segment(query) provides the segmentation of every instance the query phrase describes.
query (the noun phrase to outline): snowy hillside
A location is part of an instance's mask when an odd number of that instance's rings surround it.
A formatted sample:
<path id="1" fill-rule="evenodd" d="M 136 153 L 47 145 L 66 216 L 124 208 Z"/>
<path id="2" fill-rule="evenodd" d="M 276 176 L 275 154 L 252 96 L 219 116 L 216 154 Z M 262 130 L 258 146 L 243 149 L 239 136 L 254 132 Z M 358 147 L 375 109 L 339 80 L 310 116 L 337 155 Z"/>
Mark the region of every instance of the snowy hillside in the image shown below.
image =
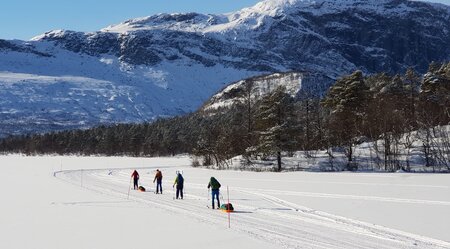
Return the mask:
<path id="1" fill-rule="evenodd" d="M 263 173 L 232 171 L 215 171 L 188 167 L 190 161 L 188 157 L 170 158 L 34 157 L 10 156 L 0 156 L 2 168 L 0 175 L 0 193 L 2 197 L 2 210 L 0 217 L 0 248 L 20 249 L 25 248 L 69 249 L 92 248 L 102 249 L 145 248 L 153 247 L 166 248 L 246 248 L 250 249 L 301 248 L 327 248 L 420 249 L 450 248 L 449 226 L 450 212 L 450 175 L 428 174 L 342 173 Z M 206 208 L 210 201 L 206 186 L 210 176 L 214 176 L 221 182 L 222 204 L 227 199 L 226 186 L 230 188 L 230 201 L 236 209 L 231 215 L 231 228 L 228 228 L 227 213 Z M 182 170 L 185 180 L 185 199 L 175 200 L 172 186 L 176 170 Z M 149 192 L 129 191 L 131 171 L 136 168 L 140 174 L 140 182 Z M 152 181 L 157 167 L 163 171 L 163 195 L 155 195 Z"/>
<path id="2" fill-rule="evenodd" d="M 37 43 L 40 50 L 51 54 L 51 58 L 30 53 L 12 52 L 3 53 L 0 62 L 0 125 L 3 135 L 39 131 L 86 127 L 103 124 L 150 121 L 156 117 L 178 115 L 195 110 L 214 92 L 224 86 L 225 82 L 230 82 L 250 76 L 250 72 L 242 72 L 233 68 L 227 68 L 220 65 L 209 67 L 199 64 L 190 65 L 186 63 L 174 64 L 165 62 L 153 67 L 141 65 L 129 65 L 110 55 L 94 56 L 72 52 L 46 42 Z"/>
<path id="3" fill-rule="evenodd" d="M 93 33 L 57 30 L 40 35 L 29 41 L 0 41 L 0 124 L 2 135 L 36 131 L 63 129 L 121 122 L 137 122 L 194 111 L 216 92 L 229 84 L 249 77 L 276 72 L 297 71 L 320 75 L 329 80 L 317 80 L 315 90 L 321 94 L 335 78 L 359 68 L 367 73 L 383 71 L 400 72 L 411 66 L 422 73 L 431 61 L 450 61 L 450 8 L 444 5 L 402 0 L 345 0 L 340 1 L 322 0 L 318 1 L 300 0 L 267 0 L 248 8 L 222 15 L 212 15 L 192 13 L 178 14 L 162 14 L 129 20 Z"/>
<path id="4" fill-rule="evenodd" d="M 302 87 L 302 81 L 304 77 L 301 73 L 291 72 L 293 73 L 280 73 L 247 79 L 231 84 L 221 91 L 213 96 L 202 108 L 205 110 L 214 109 L 231 106 L 238 103 L 243 103 L 245 98 L 257 99 L 271 92 L 280 86 L 285 88 L 287 94 L 289 94 L 293 97 L 297 96 L 298 93 Z"/>

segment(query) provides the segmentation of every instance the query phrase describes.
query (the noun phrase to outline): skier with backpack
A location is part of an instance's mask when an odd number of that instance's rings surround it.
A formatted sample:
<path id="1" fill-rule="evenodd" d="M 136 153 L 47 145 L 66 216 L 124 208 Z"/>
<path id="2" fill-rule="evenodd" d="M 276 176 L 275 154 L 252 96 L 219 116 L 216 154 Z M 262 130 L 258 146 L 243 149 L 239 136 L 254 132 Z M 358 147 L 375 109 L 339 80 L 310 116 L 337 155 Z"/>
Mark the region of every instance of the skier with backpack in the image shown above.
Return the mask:
<path id="1" fill-rule="evenodd" d="M 207 187 L 209 188 L 207 189 L 211 188 L 212 200 L 212 208 L 213 210 L 215 206 L 214 203 L 214 198 L 218 199 L 217 200 L 217 207 L 220 208 L 220 204 L 219 195 L 220 194 L 219 190 L 221 186 L 221 184 L 213 177 L 211 177 Z"/>
<path id="2" fill-rule="evenodd" d="M 156 171 L 155 177 L 153 181 L 154 184 L 156 180 L 157 185 L 156 186 L 156 194 L 158 194 L 160 190 L 161 195 L 162 193 L 162 177 L 163 179 L 162 173 L 158 168 Z"/>
<path id="3" fill-rule="evenodd" d="M 134 186 L 134 190 L 138 189 L 138 186 L 139 174 L 135 169 L 131 176 L 133 179 Z"/>
<path id="4" fill-rule="evenodd" d="M 180 198 L 178 197 L 180 196 L 182 200 L 183 198 L 183 193 L 184 179 L 181 173 L 178 172 L 173 185 L 174 188 L 176 184 L 176 199 Z"/>

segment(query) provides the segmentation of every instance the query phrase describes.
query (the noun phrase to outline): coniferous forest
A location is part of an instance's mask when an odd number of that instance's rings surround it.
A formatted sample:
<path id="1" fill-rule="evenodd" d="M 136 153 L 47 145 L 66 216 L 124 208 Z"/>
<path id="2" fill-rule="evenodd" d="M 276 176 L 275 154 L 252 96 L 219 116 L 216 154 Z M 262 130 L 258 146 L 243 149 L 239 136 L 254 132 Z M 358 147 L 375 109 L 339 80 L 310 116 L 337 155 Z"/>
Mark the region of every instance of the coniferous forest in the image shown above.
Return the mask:
<path id="1" fill-rule="evenodd" d="M 410 145 L 420 139 L 427 159 L 427 164 L 438 163 L 450 169 L 449 155 L 450 145 L 448 135 L 442 127 L 450 124 L 450 64 L 431 63 L 426 74 L 420 75 L 412 70 L 408 70 L 402 75 L 390 75 L 383 73 L 372 75 L 365 75 L 360 71 L 341 77 L 328 90 L 325 96 L 319 97 L 302 94 L 294 98 L 285 93 L 284 89 L 279 88 L 261 99 L 246 98 L 240 103 L 230 107 L 207 111 L 201 110 L 184 116 L 160 119 L 150 123 L 103 126 L 85 130 L 73 130 L 43 134 L 8 137 L 0 141 L 0 151 L 6 153 L 43 154 L 119 155 L 136 156 L 162 156 L 188 153 L 203 158 L 199 164 L 223 166 L 232 157 L 242 155 L 247 159 L 255 158 L 276 157 L 278 162 L 278 170 L 281 170 L 281 152 L 288 153 L 296 151 L 327 150 L 332 147 L 339 147 L 343 149 L 348 160 L 349 169 L 356 166 L 352 163 L 354 147 L 361 142 L 378 141 L 383 144 L 384 170 L 396 170 L 400 167 L 396 160 L 399 145 L 408 146 L 402 137 L 415 131 L 422 131 L 420 136 L 415 136 L 409 140 Z M 444 146 L 433 146 L 433 138 L 444 137 Z"/>

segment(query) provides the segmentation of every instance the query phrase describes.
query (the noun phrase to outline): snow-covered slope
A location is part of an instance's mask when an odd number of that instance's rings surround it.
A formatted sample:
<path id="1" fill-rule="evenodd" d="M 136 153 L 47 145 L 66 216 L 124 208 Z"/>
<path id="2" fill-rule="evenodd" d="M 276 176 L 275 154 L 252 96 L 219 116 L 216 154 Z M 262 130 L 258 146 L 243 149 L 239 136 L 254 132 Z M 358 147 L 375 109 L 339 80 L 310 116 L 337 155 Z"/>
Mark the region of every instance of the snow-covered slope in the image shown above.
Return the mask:
<path id="1" fill-rule="evenodd" d="M 450 60 L 450 7 L 443 5 L 403 0 L 316 0 L 267 0 L 248 8 L 222 15 L 212 15 L 192 13 L 178 14 L 162 14 L 134 19 L 91 33 L 57 30 L 40 35 L 29 41 L 0 41 L 0 125 L 4 134 L 90 126 L 103 123 L 135 122 L 193 111 L 216 92 L 228 84 L 248 77 L 275 72 L 298 71 L 324 75 L 332 79 L 357 69 L 370 73 L 379 71 L 400 72 L 410 66 L 423 72 L 431 61 Z M 330 84 L 330 80 L 318 83 L 320 91 Z"/>
<path id="2" fill-rule="evenodd" d="M 303 248 L 350 249 L 358 248 L 387 249 L 438 249 L 450 248 L 449 222 L 450 214 L 450 174 L 322 173 L 297 172 L 285 173 L 264 173 L 233 171 L 218 171 L 188 167 L 189 158 L 154 158 L 52 157 L 26 157 L 11 155 L 0 157 L 0 194 L 2 198 L 2 211 L 0 217 L 0 248 L 19 249 L 25 248 L 68 249 L 93 248 L 101 249 L 150 248 L 241 248 L 256 249 Z M 228 228 L 227 213 L 206 208 L 210 201 L 206 186 L 210 176 L 214 176 L 221 182 L 222 204 L 227 198 L 225 186 L 229 186 L 231 202 L 237 211 L 231 214 L 231 228 Z M 185 185 L 185 199 L 174 200 L 173 182 L 176 170 L 184 171 Z M 144 193 L 131 190 L 128 198 L 131 171 L 136 168 L 140 174 L 140 184 L 150 191 Z M 163 172 L 163 195 L 155 195 L 152 181 L 157 167 Z"/>
<path id="3" fill-rule="evenodd" d="M 48 42 L 40 42 L 35 44 L 35 49 L 51 54 L 50 57 L 14 51 L 3 52 L 0 61 L 0 136 L 9 134 L 86 127 L 103 124 L 150 121 L 156 117 L 179 115 L 196 109 L 217 90 L 224 87 L 226 83 L 250 76 L 252 73 L 221 65 L 207 66 L 186 61 L 180 61 L 176 63 L 162 62 L 152 67 L 125 63 L 115 56 L 106 54 L 95 56 L 70 51 Z"/>
<path id="4" fill-rule="evenodd" d="M 252 101 L 259 100 L 263 97 L 271 93 L 279 87 L 283 87 L 286 93 L 295 98 L 302 98 L 306 96 L 316 96 L 324 91 L 329 86 L 323 83 L 330 82 L 330 78 L 324 75 L 298 72 L 285 72 L 283 73 L 278 73 L 253 77 L 238 81 L 229 85 L 214 95 L 202 106 L 201 110 L 213 110 L 225 107 L 230 107 L 236 104 L 240 103 L 242 104 L 249 99 Z"/>
<path id="5" fill-rule="evenodd" d="M 295 72 L 291 72 L 289 73 L 280 73 L 264 76 L 255 77 L 239 81 L 228 86 L 218 93 L 213 96 L 202 108 L 204 110 L 212 110 L 224 107 L 228 107 L 238 103 L 244 103 L 245 100 L 249 98 L 252 100 L 258 99 L 274 91 L 279 86 L 283 87 L 287 94 L 288 94 L 295 98 L 302 87 L 303 74 Z"/>

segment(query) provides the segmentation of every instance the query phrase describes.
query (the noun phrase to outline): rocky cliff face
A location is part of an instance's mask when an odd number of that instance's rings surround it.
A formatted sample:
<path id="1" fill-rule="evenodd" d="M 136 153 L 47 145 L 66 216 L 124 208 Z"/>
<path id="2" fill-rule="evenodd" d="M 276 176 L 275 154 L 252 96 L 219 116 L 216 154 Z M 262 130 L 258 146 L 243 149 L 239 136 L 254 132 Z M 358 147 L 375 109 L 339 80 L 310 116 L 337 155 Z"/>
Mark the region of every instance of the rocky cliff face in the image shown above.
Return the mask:
<path id="1" fill-rule="evenodd" d="M 205 104 L 202 108 L 202 110 L 209 111 L 214 111 L 221 108 L 226 108 L 239 103 L 243 104 L 247 102 L 253 102 L 260 99 L 266 95 L 272 92 L 279 87 L 283 87 L 287 94 L 288 94 L 295 98 L 302 87 L 302 81 L 306 75 L 296 72 L 289 72 L 287 73 L 279 73 L 263 76 L 254 77 L 236 82 L 236 83 L 231 84 L 218 93 L 212 96 Z"/>
<path id="2" fill-rule="evenodd" d="M 194 13 L 180 14 L 162 14 L 127 21 L 93 33 L 66 31 L 51 31 L 26 42 L 0 40 L 0 123 L 4 134 L 91 126 L 104 123 L 152 121 L 155 117 L 175 115 L 195 110 L 216 92 L 228 84 L 248 77 L 277 72 L 298 71 L 319 75 L 318 80 L 309 79 L 310 87 L 320 94 L 337 77 L 357 69 L 370 73 L 381 71 L 396 73 L 412 67 L 423 73 L 431 61 L 450 61 L 450 7 L 443 5 L 404 0 L 267 0 L 249 8 L 225 15 L 207 15 Z"/>

